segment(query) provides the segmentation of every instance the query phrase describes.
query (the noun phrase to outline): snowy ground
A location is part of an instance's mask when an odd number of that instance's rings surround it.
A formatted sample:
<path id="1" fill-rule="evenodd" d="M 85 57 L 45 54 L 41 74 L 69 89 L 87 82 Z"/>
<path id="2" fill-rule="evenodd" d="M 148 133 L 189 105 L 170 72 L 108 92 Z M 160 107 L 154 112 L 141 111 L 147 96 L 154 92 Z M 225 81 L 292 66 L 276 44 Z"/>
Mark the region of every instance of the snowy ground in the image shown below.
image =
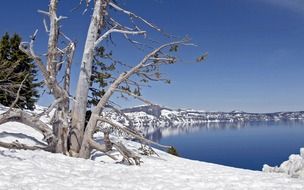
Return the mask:
<path id="1" fill-rule="evenodd" d="M 232 168 L 203 162 L 193 161 L 175 157 L 162 153 L 161 158 L 151 157 L 143 157 L 143 163 L 139 166 L 128 166 L 124 165 L 72 158 L 57 154 L 53 154 L 40 151 L 18 151 L 0 150 L 0 189 L 103 189 L 110 190 L 118 189 L 122 190 L 127 189 L 175 189 L 224 189 L 228 190 L 233 189 L 254 189 L 258 190 L 267 189 L 274 189 L 278 190 L 295 189 L 304 190 L 304 180 L 291 178 L 283 174 L 268 173 Z"/>
<path id="2" fill-rule="evenodd" d="M 269 173 L 233 168 L 204 162 L 194 161 L 176 157 L 160 151 L 158 151 L 160 157 L 155 156 L 151 157 L 142 156 L 143 163 L 139 166 L 128 166 L 123 164 L 115 163 L 107 157 L 100 153 L 96 153 L 94 157 L 95 161 L 91 160 L 78 159 L 64 156 L 60 154 L 53 154 L 42 151 L 27 151 L 23 150 L 17 151 L 0 148 L 0 189 L 54 189 L 58 190 L 63 189 L 103 189 L 107 190 L 142 189 L 156 189 L 174 190 L 181 189 L 185 190 L 190 189 L 221 189 L 226 190 L 237 189 L 241 190 L 250 189 L 263 190 L 261 189 L 290 190 L 297 189 L 304 190 L 304 179 L 292 178 L 285 174 Z M 17 139 L 22 142 L 29 144 L 39 144 L 42 137 L 40 134 L 30 128 L 15 122 L 11 122 L 0 126 L 0 139 L 7 142 Z M 128 147 L 133 149 L 137 148 L 135 143 L 129 142 Z"/>

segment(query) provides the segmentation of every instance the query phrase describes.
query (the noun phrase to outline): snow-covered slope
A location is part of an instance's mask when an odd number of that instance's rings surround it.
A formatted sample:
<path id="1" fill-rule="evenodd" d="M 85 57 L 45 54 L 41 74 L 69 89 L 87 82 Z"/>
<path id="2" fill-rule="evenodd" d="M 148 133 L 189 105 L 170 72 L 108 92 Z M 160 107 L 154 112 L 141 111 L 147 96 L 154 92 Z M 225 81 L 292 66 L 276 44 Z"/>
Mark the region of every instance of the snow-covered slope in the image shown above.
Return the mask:
<path id="1" fill-rule="evenodd" d="M 54 189 L 58 190 L 65 189 L 94 189 L 115 190 L 146 189 L 173 190 L 186 189 L 201 190 L 205 189 L 212 190 L 216 189 L 231 190 L 242 190 L 246 189 L 263 190 L 304 190 L 304 180 L 300 179 L 290 178 L 283 174 L 269 173 L 232 168 L 203 162 L 193 161 L 175 157 L 164 153 L 160 153 L 161 158 L 153 157 L 143 157 L 143 163 L 139 166 L 128 166 L 120 164 L 79 159 L 67 157 L 59 154 L 53 154 L 40 151 L 18 151 L 0 150 L 0 189 L 45 189 Z"/>
<path id="2" fill-rule="evenodd" d="M 139 166 L 128 166 L 116 163 L 101 153 L 95 152 L 91 160 L 87 160 L 68 157 L 60 154 L 53 154 L 42 151 L 29 151 L 21 150 L 17 151 L 0 148 L 0 190 L 13 189 L 54 189 L 58 190 L 65 189 L 97 189 L 114 190 L 118 189 L 122 190 L 126 189 L 163 189 L 167 190 L 188 189 L 223 189 L 228 190 L 237 189 L 241 190 L 246 189 L 250 189 L 261 190 L 266 189 L 283 190 L 287 189 L 292 190 L 304 190 L 304 180 L 300 178 L 294 178 L 282 173 L 268 173 L 234 168 L 208 163 L 179 158 L 157 150 L 160 157 L 154 156 L 141 156 L 143 163 Z M 42 143 L 40 134 L 30 128 L 18 123 L 12 122 L 0 126 L 0 140 L 11 141 L 17 139 L 29 144 L 37 144 Z M 135 150 L 139 147 L 137 143 L 121 139 L 131 149 Z M 101 138 L 101 136 L 97 133 L 94 138 Z M 115 151 L 111 154 L 117 155 Z"/>

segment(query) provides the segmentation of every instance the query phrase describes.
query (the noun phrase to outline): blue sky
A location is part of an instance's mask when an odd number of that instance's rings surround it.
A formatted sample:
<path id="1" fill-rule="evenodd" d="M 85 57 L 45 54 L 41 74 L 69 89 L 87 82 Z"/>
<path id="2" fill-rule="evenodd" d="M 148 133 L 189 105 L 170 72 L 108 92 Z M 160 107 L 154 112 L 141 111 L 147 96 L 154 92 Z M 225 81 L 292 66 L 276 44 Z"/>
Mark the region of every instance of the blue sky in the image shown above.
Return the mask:
<path id="1" fill-rule="evenodd" d="M 242 110 L 252 112 L 262 112 L 304 110 L 304 66 L 303 62 L 304 48 L 304 1 L 300 0 L 191 0 L 187 1 L 177 0 L 121 0 L 121 5 L 149 20 L 174 35 L 181 36 L 189 35 L 195 44 L 199 44 L 199 48 L 183 48 L 179 54 L 182 61 L 174 65 L 164 67 L 163 71 L 172 81 L 171 85 L 153 83 L 153 87 L 144 90 L 143 94 L 149 99 L 158 104 L 176 108 L 189 108 L 218 111 Z M 47 1 L 35 0 L 12 0 L 2 2 L 0 9 L 0 34 L 18 32 L 26 41 L 36 28 L 40 30 L 35 47 L 37 52 L 41 54 L 45 53 L 47 36 L 44 32 L 41 15 L 37 13 L 37 9 L 47 10 Z M 80 11 L 72 13 L 68 11 L 78 4 L 78 0 L 62 0 L 59 5 L 59 15 L 66 15 L 70 18 L 62 23 L 63 30 L 73 39 L 77 40 L 78 49 L 73 70 L 74 82 L 71 87 L 75 89 L 80 59 L 89 19 L 89 13 L 83 16 Z M 137 63 L 143 54 L 139 52 L 124 42 L 117 42 L 117 46 L 113 48 L 115 57 L 129 63 Z M 205 51 L 209 51 L 209 56 L 207 61 L 200 64 L 188 63 L 193 61 L 195 57 Z M 39 103 L 46 105 L 52 100 L 44 97 Z M 122 102 L 123 106 L 134 105 L 133 101 Z"/>

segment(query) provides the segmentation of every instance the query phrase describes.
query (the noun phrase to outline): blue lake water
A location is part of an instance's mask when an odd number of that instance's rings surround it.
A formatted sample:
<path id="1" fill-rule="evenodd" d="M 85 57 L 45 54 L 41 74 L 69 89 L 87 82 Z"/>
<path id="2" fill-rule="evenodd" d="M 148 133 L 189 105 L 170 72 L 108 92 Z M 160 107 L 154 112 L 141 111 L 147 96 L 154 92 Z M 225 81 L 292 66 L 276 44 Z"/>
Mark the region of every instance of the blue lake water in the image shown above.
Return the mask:
<path id="1" fill-rule="evenodd" d="M 160 129 L 151 134 L 148 135 L 150 139 L 160 142 L 161 144 L 172 145 L 177 148 L 178 153 L 183 157 L 191 159 L 209 162 L 246 169 L 261 170 L 265 163 L 272 166 L 277 165 L 288 159 L 289 154 L 298 154 L 300 147 L 304 147 L 304 122 L 296 121 L 286 121 L 282 122 L 261 122 L 239 123 L 218 123 L 193 126 L 175 127 Z"/>

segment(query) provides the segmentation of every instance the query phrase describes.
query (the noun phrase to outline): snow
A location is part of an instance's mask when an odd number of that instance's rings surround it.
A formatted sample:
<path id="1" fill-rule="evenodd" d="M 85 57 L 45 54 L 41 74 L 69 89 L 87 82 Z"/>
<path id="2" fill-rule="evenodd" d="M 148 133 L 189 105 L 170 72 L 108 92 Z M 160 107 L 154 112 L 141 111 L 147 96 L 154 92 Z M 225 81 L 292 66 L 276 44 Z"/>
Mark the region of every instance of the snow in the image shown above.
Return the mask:
<path id="1" fill-rule="evenodd" d="M 140 190 L 157 189 L 175 190 L 180 189 L 198 189 L 202 190 L 207 189 L 223 189 L 228 190 L 241 189 L 252 189 L 259 190 L 268 189 L 283 190 L 287 189 L 292 190 L 304 190 L 304 182 L 303 178 L 293 178 L 283 173 L 267 173 L 259 171 L 252 171 L 185 159 L 173 156 L 161 151 L 156 150 L 159 156 L 140 156 L 143 163 L 139 166 L 128 166 L 121 163 L 117 163 L 100 152 L 95 152 L 91 160 L 87 160 L 68 157 L 61 154 L 54 154 L 42 151 L 11 150 L 0 148 L 0 189 L 46 189 L 44 190 L 53 189 L 59 190 L 64 189 L 88 189 L 123 190 L 136 189 Z M 37 144 L 41 143 L 42 136 L 34 130 L 19 123 L 11 122 L 0 126 L 0 140 L 11 141 L 15 139 L 28 144 Z M 130 149 L 137 150 L 138 144 L 133 142 L 121 139 Z M 7 137 L 7 133 L 21 133 L 34 139 L 27 140 L 21 135 L 13 135 L 13 137 Z M 102 138 L 97 133 L 94 138 Z M 111 155 L 117 155 L 117 152 L 113 151 Z"/>
<path id="2" fill-rule="evenodd" d="M 58 154 L 53 154 L 42 151 L 26 151 L 22 150 L 18 151 L 0 150 L 0 189 L 99 189 L 105 189 L 109 190 L 114 189 L 165 189 L 169 190 L 184 189 L 259 189 L 274 189 L 278 190 L 283 189 L 304 189 L 304 181 L 288 177 L 284 174 L 268 173 L 232 168 L 203 162 L 193 161 L 172 156 L 159 151 L 160 158 L 142 156 L 143 163 L 139 166 L 128 166 L 121 164 L 114 164 L 111 162 L 102 162 L 73 158 Z"/>
<path id="3" fill-rule="evenodd" d="M 177 111 L 173 111 L 164 109 L 162 110 L 161 111 L 161 115 L 165 116 L 166 117 L 171 117 L 173 115 L 177 115 L 180 113 Z"/>
<path id="4" fill-rule="evenodd" d="M 266 172 L 273 173 L 271 172 L 280 173 L 285 173 L 291 176 L 292 177 L 303 178 L 304 180 L 304 148 L 301 148 L 300 151 L 300 155 L 294 154 L 290 155 L 288 160 L 284 162 L 279 166 L 271 167 L 266 164 L 263 167 L 263 171 Z"/>

